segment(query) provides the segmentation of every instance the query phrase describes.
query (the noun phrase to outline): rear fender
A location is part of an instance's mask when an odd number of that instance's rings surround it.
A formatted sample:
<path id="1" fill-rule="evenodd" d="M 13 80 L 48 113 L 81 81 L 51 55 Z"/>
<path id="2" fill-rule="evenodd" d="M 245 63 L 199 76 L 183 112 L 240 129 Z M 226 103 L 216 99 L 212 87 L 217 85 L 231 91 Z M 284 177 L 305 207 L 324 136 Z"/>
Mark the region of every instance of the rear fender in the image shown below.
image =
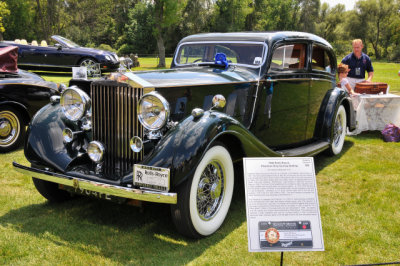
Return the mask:
<path id="1" fill-rule="evenodd" d="M 332 122 L 338 109 L 340 105 L 343 105 L 346 111 L 347 121 L 347 126 L 349 127 L 350 131 L 355 129 L 355 113 L 351 99 L 347 92 L 340 88 L 337 87 L 332 90 L 328 92 L 323 101 L 322 105 L 325 108 L 320 111 L 316 128 L 315 137 L 331 142 Z"/>

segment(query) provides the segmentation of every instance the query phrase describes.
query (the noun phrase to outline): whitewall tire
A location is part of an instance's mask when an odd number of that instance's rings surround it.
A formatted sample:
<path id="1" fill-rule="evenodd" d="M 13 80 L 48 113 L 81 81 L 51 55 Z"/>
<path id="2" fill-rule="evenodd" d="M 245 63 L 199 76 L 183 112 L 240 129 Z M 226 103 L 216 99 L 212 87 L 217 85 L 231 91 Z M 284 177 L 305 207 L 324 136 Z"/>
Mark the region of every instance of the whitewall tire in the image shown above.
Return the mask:
<path id="1" fill-rule="evenodd" d="M 179 232 L 189 237 L 197 238 L 207 236 L 212 234 L 220 228 L 226 217 L 231 203 L 234 185 L 234 169 L 231 157 L 227 149 L 222 144 L 212 146 L 206 153 L 198 165 L 191 180 L 188 180 L 185 185 L 181 187 L 178 192 L 178 205 L 172 205 L 171 211 L 173 220 Z"/>
<path id="2" fill-rule="evenodd" d="M 335 118 L 333 123 L 332 126 L 331 141 L 330 152 L 332 155 L 336 155 L 341 153 L 344 143 L 346 133 L 347 125 L 346 111 L 342 104 L 340 106 L 335 114 Z"/>

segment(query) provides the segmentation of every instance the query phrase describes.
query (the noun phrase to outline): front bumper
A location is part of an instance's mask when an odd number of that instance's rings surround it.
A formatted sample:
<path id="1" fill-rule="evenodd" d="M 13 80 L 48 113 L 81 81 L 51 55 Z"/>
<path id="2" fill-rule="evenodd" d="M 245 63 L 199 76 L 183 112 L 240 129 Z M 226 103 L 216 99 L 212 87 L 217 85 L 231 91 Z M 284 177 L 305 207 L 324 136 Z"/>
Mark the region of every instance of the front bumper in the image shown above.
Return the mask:
<path id="1" fill-rule="evenodd" d="M 175 193 L 163 192 L 148 190 L 130 188 L 86 180 L 71 176 L 56 173 L 49 171 L 29 167 L 13 162 L 14 171 L 15 170 L 25 175 L 39 179 L 76 188 L 84 189 L 95 192 L 107 194 L 113 196 L 124 198 L 151 202 L 173 204 L 177 204 L 177 194 Z"/>

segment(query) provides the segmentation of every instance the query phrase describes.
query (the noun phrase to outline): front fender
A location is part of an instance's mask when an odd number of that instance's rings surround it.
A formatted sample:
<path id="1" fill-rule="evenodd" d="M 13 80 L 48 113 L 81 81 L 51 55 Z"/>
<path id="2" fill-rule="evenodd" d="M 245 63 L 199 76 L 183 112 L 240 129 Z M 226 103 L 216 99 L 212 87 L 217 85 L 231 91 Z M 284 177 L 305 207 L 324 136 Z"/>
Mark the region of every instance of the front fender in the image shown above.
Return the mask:
<path id="1" fill-rule="evenodd" d="M 34 116 L 28 127 L 27 134 L 25 141 L 25 156 L 31 163 L 50 167 L 59 171 L 64 172 L 73 159 L 74 159 L 79 155 L 75 149 L 68 149 L 63 142 L 62 135 L 62 131 L 67 127 L 77 131 L 76 125 L 68 121 L 63 114 L 60 104 L 48 104 L 38 111 Z"/>
<path id="2" fill-rule="evenodd" d="M 203 116 L 196 118 L 190 116 L 181 122 L 164 137 L 155 148 L 151 154 L 144 159 L 143 164 L 160 167 L 170 168 L 172 177 L 171 184 L 172 187 L 177 186 L 194 174 L 195 169 L 209 147 L 216 141 L 227 135 L 234 136 L 238 141 L 230 145 L 240 146 L 246 156 L 281 156 L 267 147 L 260 141 L 239 122 L 226 114 L 211 111 L 213 112 L 205 112 Z"/>

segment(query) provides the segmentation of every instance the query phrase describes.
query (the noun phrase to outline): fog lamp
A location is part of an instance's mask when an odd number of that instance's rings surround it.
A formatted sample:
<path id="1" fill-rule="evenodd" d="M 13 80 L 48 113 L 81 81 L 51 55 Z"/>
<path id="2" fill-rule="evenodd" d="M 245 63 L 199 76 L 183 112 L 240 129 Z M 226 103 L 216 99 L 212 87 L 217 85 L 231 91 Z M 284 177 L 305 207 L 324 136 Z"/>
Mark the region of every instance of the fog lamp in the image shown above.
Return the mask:
<path id="1" fill-rule="evenodd" d="M 89 157 L 93 162 L 98 163 L 102 161 L 104 155 L 105 149 L 103 144 L 97 141 L 93 141 L 89 143 L 87 151 Z"/>
<path id="2" fill-rule="evenodd" d="M 62 133 L 64 143 L 68 143 L 72 142 L 74 138 L 74 134 L 72 130 L 68 128 L 65 128 Z"/>
<path id="3" fill-rule="evenodd" d="M 141 151 L 143 147 L 143 143 L 141 138 L 137 136 L 135 136 L 131 138 L 130 143 L 130 148 L 135 152 L 139 152 Z"/>

